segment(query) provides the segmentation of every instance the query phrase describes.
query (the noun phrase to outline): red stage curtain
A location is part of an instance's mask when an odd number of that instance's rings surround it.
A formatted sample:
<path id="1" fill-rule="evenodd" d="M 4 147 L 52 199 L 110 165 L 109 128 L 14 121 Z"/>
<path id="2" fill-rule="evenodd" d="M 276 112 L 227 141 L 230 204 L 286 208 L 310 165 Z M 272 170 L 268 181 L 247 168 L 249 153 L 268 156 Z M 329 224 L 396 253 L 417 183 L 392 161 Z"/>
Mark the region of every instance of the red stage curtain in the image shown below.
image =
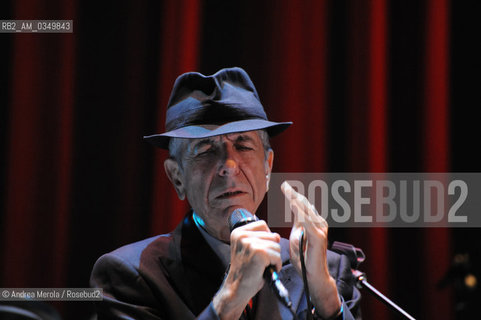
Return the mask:
<path id="1" fill-rule="evenodd" d="M 163 31 L 161 39 L 164 49 L 160 56 L 160 74 L 158 104 L 163 107 L 158 108 L 156 132 L 164 132 L 165 114 L 167 104 L 174 81 L 182 73 L 198 70 L 199 51 L 201 22 L 200 4 L 198 0 L 184 0 L 182 1 L 166 1 L 162 17 Z M 156 234 L 168 232 L 174 228 L 188 210 L 188 204 L 179 200 L 175 191 L 166 177 L 163 162 L 168 155 L 167 151 L 156 150 L 154 167 L 153 199 L 152 211 L 163 214 L 152 214 L 151 233 Z"/>
<path id="2" fill-rule="evenodd" d="M 60 287 L 65 284 L 67 269 L 66 253 L 68 249 L 69 213 L 71 192 L 73 105 L 73 92 L 75 84 L 75 44 L 73 36 L 49 35 L 42 37 L 32 34 L 25 34 L 13 38 L 12 59 L 9 85 L 11 95 L 10 99 L 6 149 L 7 162 L 5 199 L 2 236 L 3 249 L 2 264 L 2 287 L 28 287 L 43 286 Z M 15 17 L 25 19 L 36 19 L 40 16 L 54 15 L 75 20 L 75 7 L 72 3 L 60 2 L 48 7 L 39 0 L 27 3 L 19 1 L 14 6 Z"/>
<path id="3" fill-rule="evenodd" d="M 449 70 L 448 66 L 449 56 L 449 5 L 448 0 L 428 0 L 427 4 L 426 21 L 426 40 L 424 104 L 424 125 L 425 129 L 423 138 L 424 160 L 423 164 L 425 172 L 448 172 L 450 167 L 449 162 L 449 114 L 448 110 L 449 102 Z M 434 290 L 436 284 L 442 278 L 449 266 L 451 251 L 449 230 L 444 228 L 427 229 L 424 234 L 424 256 L 427 260 L 423 263 L 424 285 L 424 291 L 425 318 L 431 318 L 435 315 L 448 315 L 452 313 L 451 304 L 453 300 L 448 291 L 442 293 Z"/>

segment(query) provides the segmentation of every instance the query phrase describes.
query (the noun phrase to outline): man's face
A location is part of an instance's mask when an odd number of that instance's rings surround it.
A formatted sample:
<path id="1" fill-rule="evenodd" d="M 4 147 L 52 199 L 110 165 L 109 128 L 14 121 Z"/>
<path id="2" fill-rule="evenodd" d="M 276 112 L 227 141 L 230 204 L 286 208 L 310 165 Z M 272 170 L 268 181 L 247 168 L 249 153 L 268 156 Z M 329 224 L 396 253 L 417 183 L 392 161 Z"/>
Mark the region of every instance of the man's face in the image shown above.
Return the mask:
<path id="1" fill-rule="evenodd" d="M 228 219 L 233 210 L 237 208 L 244 208 L 255 214 L 267 190 L 268 177 L 271 171 L 273 158 L 273 153 L 271 149 L 266 156 L 262 142 L 257 132 L 253 131 L 235 133 L 201 139 L 191 139 L 184 143 L 181 151 L 183 168 L 179 170 L 177 182 L 171 180 L 180 196 L 185 195 L 196 214 L 204 221 L 206 230 L 215 237 L 223 241 L 228 242 L 230 238 L 230 232 L 228 224 Z M 169 171 L 168 164 L 165 169 Z"/>

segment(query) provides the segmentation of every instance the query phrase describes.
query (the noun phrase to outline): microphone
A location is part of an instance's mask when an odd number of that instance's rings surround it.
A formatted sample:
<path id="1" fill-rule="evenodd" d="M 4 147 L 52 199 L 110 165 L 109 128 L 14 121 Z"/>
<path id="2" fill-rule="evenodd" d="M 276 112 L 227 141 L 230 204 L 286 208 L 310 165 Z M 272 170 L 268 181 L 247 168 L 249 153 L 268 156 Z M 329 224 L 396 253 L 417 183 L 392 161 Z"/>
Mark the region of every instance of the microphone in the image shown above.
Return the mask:
<path id="1" fill-rule="evenodd" d="M 361 263 L 365 260 L 365 255 L 361 249 L 357 248 L 350 244 L 345 243 L 336 241 L 334 241 L 331 246 L 330 250 L 338 253 L 347 256 L 351 265 L 351 269 L 357 270 L 357 269 Z"/>
<path id="2" fill-rule="evenodd" d="M 264 273 L 264 278 L 267 280 L 276 296 L 277 296 L 284 305 L 290 309 L 292 305 L 289 295 L 288 291 L 281 282 L 277 273 L 275 270 L 274 266 L 270 265 L 266 269 Z M 243 208 L 239 208 L 234 210 L 229 219 L 229 226 L 231 232 L 238 227 L 245 225 L 252 222 L 258 221 L 259 219 L 247 210 Z"/>

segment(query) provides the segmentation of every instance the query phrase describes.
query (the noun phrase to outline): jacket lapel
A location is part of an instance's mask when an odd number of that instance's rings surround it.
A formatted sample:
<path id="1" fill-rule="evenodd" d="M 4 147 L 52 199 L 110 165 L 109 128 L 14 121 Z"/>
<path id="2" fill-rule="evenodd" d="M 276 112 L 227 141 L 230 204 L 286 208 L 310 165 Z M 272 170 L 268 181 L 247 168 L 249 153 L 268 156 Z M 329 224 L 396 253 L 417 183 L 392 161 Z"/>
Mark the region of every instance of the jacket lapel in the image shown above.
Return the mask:
<path id="1" fill-rule="evenodd" d="M 180 253 L 184 274 L 184 280 L 187 284 L 190 303 L 189 304 L 194 314 L 198 314 L 209 305 L 213 297 L 219 288 L 224 278 L 225 270 L 221 261 L 205 240 L 192 219 L 192 214 L 189 214 L 183 221 L 181 242 L 180 243 Z"/>
<path id="2" fill-rule="evenodd" d="M 169 278 L 172 285 L 176 290 L 179 295 L 195 316 L 201 313 L 209 304 L 223 281 L 225 271 L 220 260 L 207 243 L 196 226 L 192 218 L 192 212 L 189 212 L 181 223 L 177 227 L 172 234 L 173 239 L 170 243 L 167 256 L 160 258 L 162 267 L 165 273 Z"/>

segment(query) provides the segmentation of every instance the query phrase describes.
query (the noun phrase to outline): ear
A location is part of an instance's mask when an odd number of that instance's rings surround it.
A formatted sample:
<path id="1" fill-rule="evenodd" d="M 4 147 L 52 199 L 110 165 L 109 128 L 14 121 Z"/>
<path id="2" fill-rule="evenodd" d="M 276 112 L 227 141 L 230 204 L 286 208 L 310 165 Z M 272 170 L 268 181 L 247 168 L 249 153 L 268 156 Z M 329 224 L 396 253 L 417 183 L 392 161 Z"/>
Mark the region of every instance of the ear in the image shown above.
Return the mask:
<path id="1" fill-rule="evenodd" d="M 266 178 L 266 191 L 270 190 L 269 189 L 269 185 L 271 173 L 273 166 L 274 153 L 272 149 L 269 149 L 268 152 L 265 162 Z"/>
<path id="2" fill-rule="evenodd" d="M 179 198 L 179 199 L 184 200 L 185 198 L 185 187 L 183 181 L 183 176 L 180 169 L 179 164 L 173 159 L 169 158 L 164 161 L 164 168 L 167 175 L 169 179 L 173 185 L 176 191 Z"/>

